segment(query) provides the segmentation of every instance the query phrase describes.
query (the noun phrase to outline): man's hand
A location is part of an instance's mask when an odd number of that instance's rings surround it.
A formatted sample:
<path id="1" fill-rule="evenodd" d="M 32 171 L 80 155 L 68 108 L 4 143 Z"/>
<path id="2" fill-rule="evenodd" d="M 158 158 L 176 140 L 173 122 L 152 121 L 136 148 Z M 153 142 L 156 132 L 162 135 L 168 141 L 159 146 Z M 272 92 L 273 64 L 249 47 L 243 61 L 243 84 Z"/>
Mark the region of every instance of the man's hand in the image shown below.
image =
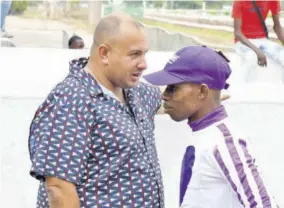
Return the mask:
<path id="1" fill-rule="evenodd" d="M 267 59 L 265 55 L 261 50 L 257 50 L 256 53 L 258 60 L 258 65 L 263 66 L 261 67 L 266 67 L 267 65 Z"/>
<path id="2" fill-rule="evenodd" d="M 47 177 L 46 180 L 46 188 L 49 201 L 50 208 L 80 208 L 80 204 L 79 197 L 78 197 L 75 185 L 67 181 L 63 180 L 53 177 Z"/>

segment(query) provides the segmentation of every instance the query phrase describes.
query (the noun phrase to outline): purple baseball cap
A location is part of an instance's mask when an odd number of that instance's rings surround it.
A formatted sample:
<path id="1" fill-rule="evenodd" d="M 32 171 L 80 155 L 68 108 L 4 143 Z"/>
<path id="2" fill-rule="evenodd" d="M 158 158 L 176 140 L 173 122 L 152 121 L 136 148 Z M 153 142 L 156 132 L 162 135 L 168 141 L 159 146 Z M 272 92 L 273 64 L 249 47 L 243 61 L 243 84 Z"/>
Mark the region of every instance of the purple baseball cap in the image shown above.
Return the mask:
<path id="1" fill-rule="evenodd" d="M 170 59 L 162 71 L 160 71 L 143 76 L 148 82 L 154 85 L 169 85 L 183 83 L 187 82 L 197 84 L 206 84 L 210 88 L 219 90 L 226 89 L 230 86 L 226 82 L 232 72 L 228 63 L 230 61 L 220 52 L 218 52 L 205 46 L 189 46 L 183 48 L 176 52 L 174 56 Z"/>

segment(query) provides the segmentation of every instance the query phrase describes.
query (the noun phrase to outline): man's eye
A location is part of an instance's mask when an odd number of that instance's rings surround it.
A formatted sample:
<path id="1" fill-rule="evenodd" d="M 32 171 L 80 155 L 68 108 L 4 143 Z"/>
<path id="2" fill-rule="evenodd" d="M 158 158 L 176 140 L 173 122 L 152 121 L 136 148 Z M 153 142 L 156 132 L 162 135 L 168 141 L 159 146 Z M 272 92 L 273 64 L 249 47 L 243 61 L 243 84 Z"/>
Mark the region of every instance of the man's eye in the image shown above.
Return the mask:
<path id="1" fill-rule="evenodd" d="M 136 57 L 140 55 L 139 54 L 138 52 L 136 53 L 132 53 L 131 55 L 132 57 Z"/>
<path id="2" fill-rule="evenodd" d="M 172 93 L 176 90 L 176 86 L 169 86 L 166 88 L 166 92 L 171 93 Z"/>

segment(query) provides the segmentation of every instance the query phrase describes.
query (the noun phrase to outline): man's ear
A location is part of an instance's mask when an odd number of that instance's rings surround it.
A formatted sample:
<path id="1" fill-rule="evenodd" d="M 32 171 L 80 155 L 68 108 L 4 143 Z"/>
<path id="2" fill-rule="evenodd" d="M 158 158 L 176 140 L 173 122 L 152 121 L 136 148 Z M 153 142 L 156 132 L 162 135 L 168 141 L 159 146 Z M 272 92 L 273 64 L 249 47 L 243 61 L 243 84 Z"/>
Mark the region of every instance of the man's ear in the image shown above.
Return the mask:
<path id="1" fill-rule="evenodd" d="M 199 100 L 203 100 L 207 98 L 209 91 L 209 89 L 207 85 L 205 84 L 201 84 L 199 87 L 199 93 L 198 98 Z"/>
<path id="2" fill-rule="evenodd" d="M 101 60 L 103 64 L 108 64 L 109 59 L 109 55 L 110 47 L 104 44 L 100 44 L 102 45 L 98 46 L 98 53 Z"/>

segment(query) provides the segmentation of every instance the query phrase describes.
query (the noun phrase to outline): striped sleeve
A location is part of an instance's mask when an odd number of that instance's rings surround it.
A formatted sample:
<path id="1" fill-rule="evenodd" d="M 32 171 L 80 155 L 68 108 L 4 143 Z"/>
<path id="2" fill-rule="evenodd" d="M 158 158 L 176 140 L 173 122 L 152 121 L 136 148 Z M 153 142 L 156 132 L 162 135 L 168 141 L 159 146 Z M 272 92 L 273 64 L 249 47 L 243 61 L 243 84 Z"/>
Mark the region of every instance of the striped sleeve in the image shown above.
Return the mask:
<path id="1" fill-rule="evenodd" d="M 256 166 L 255 161 L 249 150 L 247 146 L 247 142 L 243 139 L 234 139 L 225 124 L 220 124 L 218 127 L 222 134 L 224 138 L 224 142 L 222 142 L 215 147 L 213 154 L 213 159 L 219 168 L 225 178 L 237 196 L 240 204 L 241 204 L 246 208 L 254 207 L 261 208 L 276 208 L 275 202 L 273 201 L 273 197 L 270 195 Z"/>

